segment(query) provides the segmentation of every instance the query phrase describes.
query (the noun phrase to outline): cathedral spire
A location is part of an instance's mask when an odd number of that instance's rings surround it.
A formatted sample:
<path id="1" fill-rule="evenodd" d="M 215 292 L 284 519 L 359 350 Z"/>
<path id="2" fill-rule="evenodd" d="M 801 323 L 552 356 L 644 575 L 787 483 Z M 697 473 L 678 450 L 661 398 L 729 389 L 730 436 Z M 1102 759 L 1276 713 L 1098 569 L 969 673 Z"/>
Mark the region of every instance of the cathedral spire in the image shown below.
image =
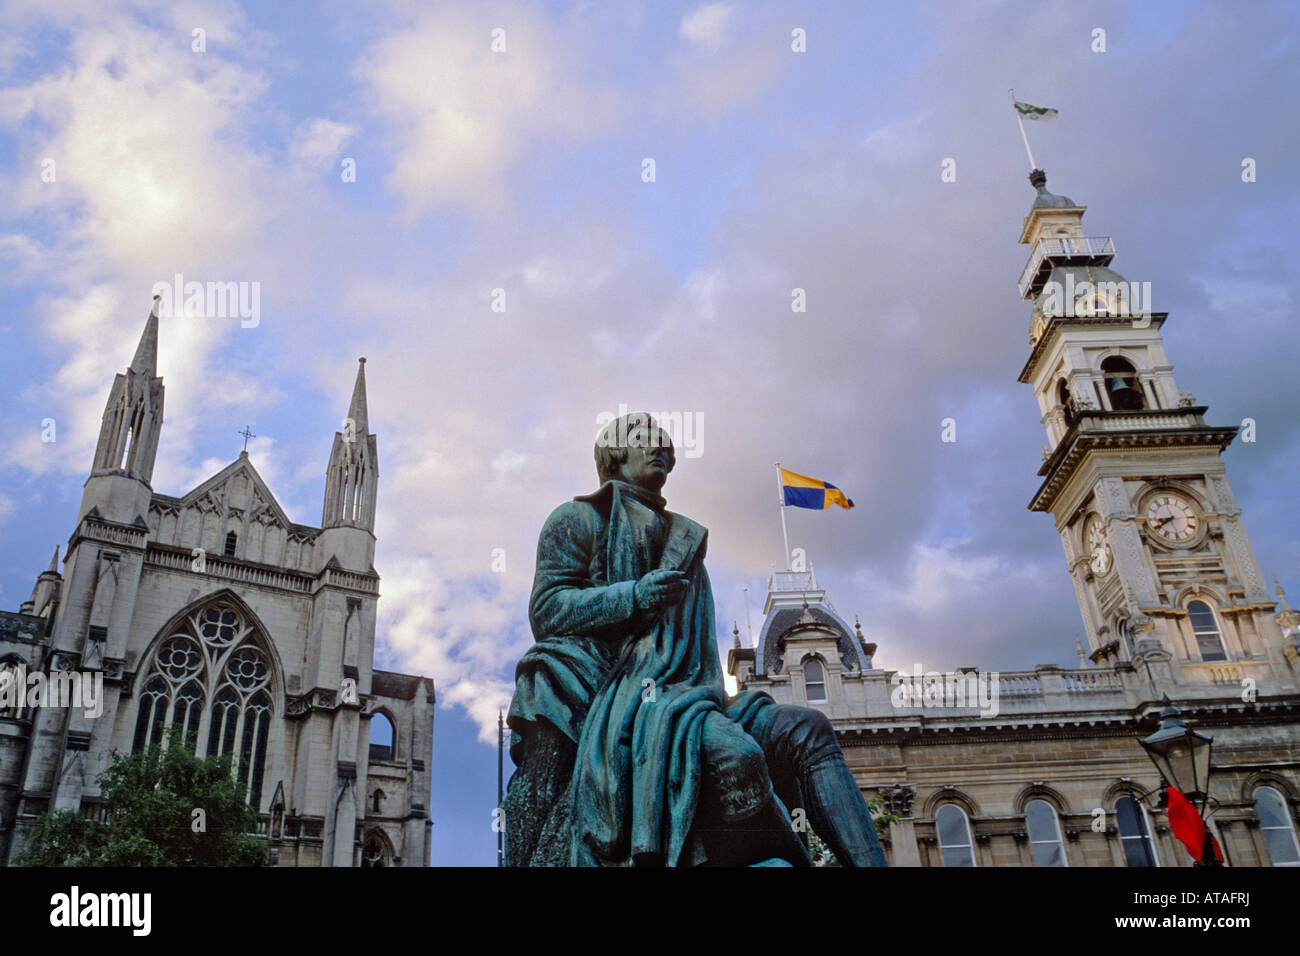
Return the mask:
<path id="1" fill-rule="evenodd" d="M 148 317 L 138 345 L 130 366 L 131 370 L 143 375 L 154 376 L 157 367 L 158 331 L 158 304 L 161 296 L 154 296 L 154 302 Z"/>
<path id="2" fill-rule="evenodd" d="M 145 487 L 151 479 L 163 417 L 164 389 L 161 378 L 157 375 L 158 321 L 158 298 L 156 296 L 133 358 L 125 373 L 116 376 L 105 406 L 91 476 L 119 475 L 143 482 Z M 125 503 L 105 487 L 83 499 L 83 514 L 95 506 L 107 517 L 106 507 L 114 512 Z M 148 499 L 134 503 L 113 520 L 123 519 L 130 522 L 148 507 Z"/>
<path id="3" fill-rule="evenodd" d="M 356 435 L 363 436 L 368 434 L 368 418 L 365 373 L 366 358 L 362 357 L 357 360 L 359 364 L 348 414 L 348 419 L 352 422 Z"/>
<path id="4" fill-rule="evenodd" d="M 365 374 L 365 358 L 360 358 L 353 391 L 347 415 L 343 422 L 343 431 L 336 434 L 328 468 L 322 522 L 322 528 L 349 527 L 373 531 L 376 486 L 378 473 L 376 437 L 369 432 Z"/>

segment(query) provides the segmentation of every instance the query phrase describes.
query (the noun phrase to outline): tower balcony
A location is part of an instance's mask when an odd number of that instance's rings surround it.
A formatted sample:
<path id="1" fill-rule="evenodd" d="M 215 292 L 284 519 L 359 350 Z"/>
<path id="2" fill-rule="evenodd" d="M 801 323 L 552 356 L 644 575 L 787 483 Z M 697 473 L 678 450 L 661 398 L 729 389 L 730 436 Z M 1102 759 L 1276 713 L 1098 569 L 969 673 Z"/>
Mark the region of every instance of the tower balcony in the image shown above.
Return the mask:
<path id="1" fill-rule="evenodd" d="M 1107 266 L 1113 260 L 1115 249 L 1111 237 L 1058 237 L 1040 239 L 1035 243 L 1018 284 L 1022 298 L 1037 295 L 1042 289 L 1053 268 L 1063 265 L 1086 265 Z"/>
<path id="2" fill-rule="evenodd" d="M 764 615 L 770 614 L 774 608 L 787 607 L 799 607 L 805 604 L 812 606 L 823 606 L 834 610 L 830 602 L 826 600 L 826 591 L 817 585 L 813 571 L 809 569 L 800 571 L 774 569 L 769 580 L 767 597 L 764 606 Z"/>

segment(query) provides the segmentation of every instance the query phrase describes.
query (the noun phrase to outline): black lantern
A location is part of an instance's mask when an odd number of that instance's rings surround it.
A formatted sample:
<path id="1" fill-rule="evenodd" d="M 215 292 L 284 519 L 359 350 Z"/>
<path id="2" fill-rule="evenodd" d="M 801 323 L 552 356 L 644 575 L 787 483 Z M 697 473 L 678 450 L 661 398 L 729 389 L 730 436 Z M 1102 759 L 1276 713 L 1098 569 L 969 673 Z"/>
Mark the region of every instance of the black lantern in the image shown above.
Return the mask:
<path id="1" fill-rule="evenodd" d="M 1208 795 L 1208 780 L 1210 765 L 1212 739 L 1193 730 L 1183 721 L 1177 708 L 1172 705 L 1166 695 L 1164 702 L 1167 706 L 1160 712 L 1161 723 L 1157 730 L 1140 742 L 1167 785 L 1174 787 L 1190 798 L 1201 796 L 1203 807 Z"/>

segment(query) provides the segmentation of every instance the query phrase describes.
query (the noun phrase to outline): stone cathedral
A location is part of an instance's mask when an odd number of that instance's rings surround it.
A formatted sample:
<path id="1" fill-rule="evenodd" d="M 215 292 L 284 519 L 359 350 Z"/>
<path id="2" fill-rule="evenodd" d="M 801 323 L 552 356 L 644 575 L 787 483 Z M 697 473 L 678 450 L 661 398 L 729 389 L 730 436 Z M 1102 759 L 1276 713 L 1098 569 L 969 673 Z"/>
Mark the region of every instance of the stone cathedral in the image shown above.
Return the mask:
<path id="1" fill-rule="evenodd" d="M 89 476 L 60 572 L 58 550 L 18 613 L 0 611 L 0 674 L 103 673 L 103 714 L 97 718 L 78 708 L 16 705 L 0 709 L 0 862 L 20 850 L 35 818 L 51 808 L 97 813 L 97 780 L 114 750 L 126 754 L 161 740 L 173 726 L 194 737 L 199 754 L 231 754 L 237 779 L 260 816 L 259 828 L 279 866 L 425 866 L 430 862 L 430 769 L 435 698 L 432 679 L 373 668 L 379 577 L 374 568 L 378 441 L 369 430 L 364 362 L 361 358 L 343 432 L 335 434 L 329 459 L 320 528 L 291 522 L 245 452 L 189 493 L 174 498 L 150 486 L 163 420 L 164 381 L 157 373 L 158 316 L 153 310 L 129 366 L 111 386 Z"/>
<path id="2" fill-rule="evenodd" d="M 906 675 L 873 667 L 876 646 L 846 625 L 808 570 L 773 573 L 756 647 L 742 647 L 737 632 L 727 667 L 741 689 L 765 689 L 779 701 L 820 708 L 830 717 L 864 794 L 879 797 L 896 820 L 881 836 L 892 866 L 1186 866 L 1192 860 L 1173 837 L 1158 795 L 1159 775 L 1137 741 L 1154 730 L 1166 694 L 1190 726 L 1213 739 L 1209 821 L 1230 866 L 1300 866 L 1300 613 L 1269 594 L 1220 457 L 1239 429 L 1206 423 L 1207 410 L 1177 386 L 1162 337 L 1168 314 L 1133 308 L 1142 291 L 1110 268 L 1115 252 L 1111 239 L 1084 235 L 1084 207 L 1046 189 L 1046 174 L 1036 169 L 1029 178 L 1037 193 L 1019 237 L 1031 250 L 1018 287 L 1031 308 L 1030 351 L 1018 381 L 1032 386 L 1048 439 L 1030 509 L 1053 516 L 1089 640 L 1076 669 L 1047 664 L 1016 673 L 986 674 L 971 666 L 944 676 L 943 694 L 901 695 Z M 983 683 L 997 707 L 955 691 Z"/>

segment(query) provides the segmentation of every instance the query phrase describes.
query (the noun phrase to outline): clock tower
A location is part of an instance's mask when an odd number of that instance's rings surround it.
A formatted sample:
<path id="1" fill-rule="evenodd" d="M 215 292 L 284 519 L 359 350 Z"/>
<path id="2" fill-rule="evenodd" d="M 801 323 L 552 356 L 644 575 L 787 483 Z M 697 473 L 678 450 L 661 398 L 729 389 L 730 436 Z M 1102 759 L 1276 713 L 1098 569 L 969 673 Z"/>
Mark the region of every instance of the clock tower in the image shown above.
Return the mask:
<path id="1" fill-rule="evenodd" d="M 1153 677 L 1175 682 L 1295 681 L 1267 591 L 1220 457 L 1237 432 L 1236 426 L 1206 425 L 1205 408 L 1177 386 L 1161 335 L 1168 313 L 1151 312 L 1149 283 L 1131 283 L 1110 267 L 1116 251 L 1110 237 L 1087 237 L 1081 223 L 1086 208 L 1047 190 L 1045 173 L 1034 169 L 1029 180 L 1038 192 L 1018 240 L 1031 248 L 1019 285 L 1021 296 L 1031 304 L 1030 354 L 1018 380 L 1033 386 L 1048 439 L 1039 473 L 1043 481 L 1028 507 L 1055 516 L 1095 664 L 1145 663 Z"/>

